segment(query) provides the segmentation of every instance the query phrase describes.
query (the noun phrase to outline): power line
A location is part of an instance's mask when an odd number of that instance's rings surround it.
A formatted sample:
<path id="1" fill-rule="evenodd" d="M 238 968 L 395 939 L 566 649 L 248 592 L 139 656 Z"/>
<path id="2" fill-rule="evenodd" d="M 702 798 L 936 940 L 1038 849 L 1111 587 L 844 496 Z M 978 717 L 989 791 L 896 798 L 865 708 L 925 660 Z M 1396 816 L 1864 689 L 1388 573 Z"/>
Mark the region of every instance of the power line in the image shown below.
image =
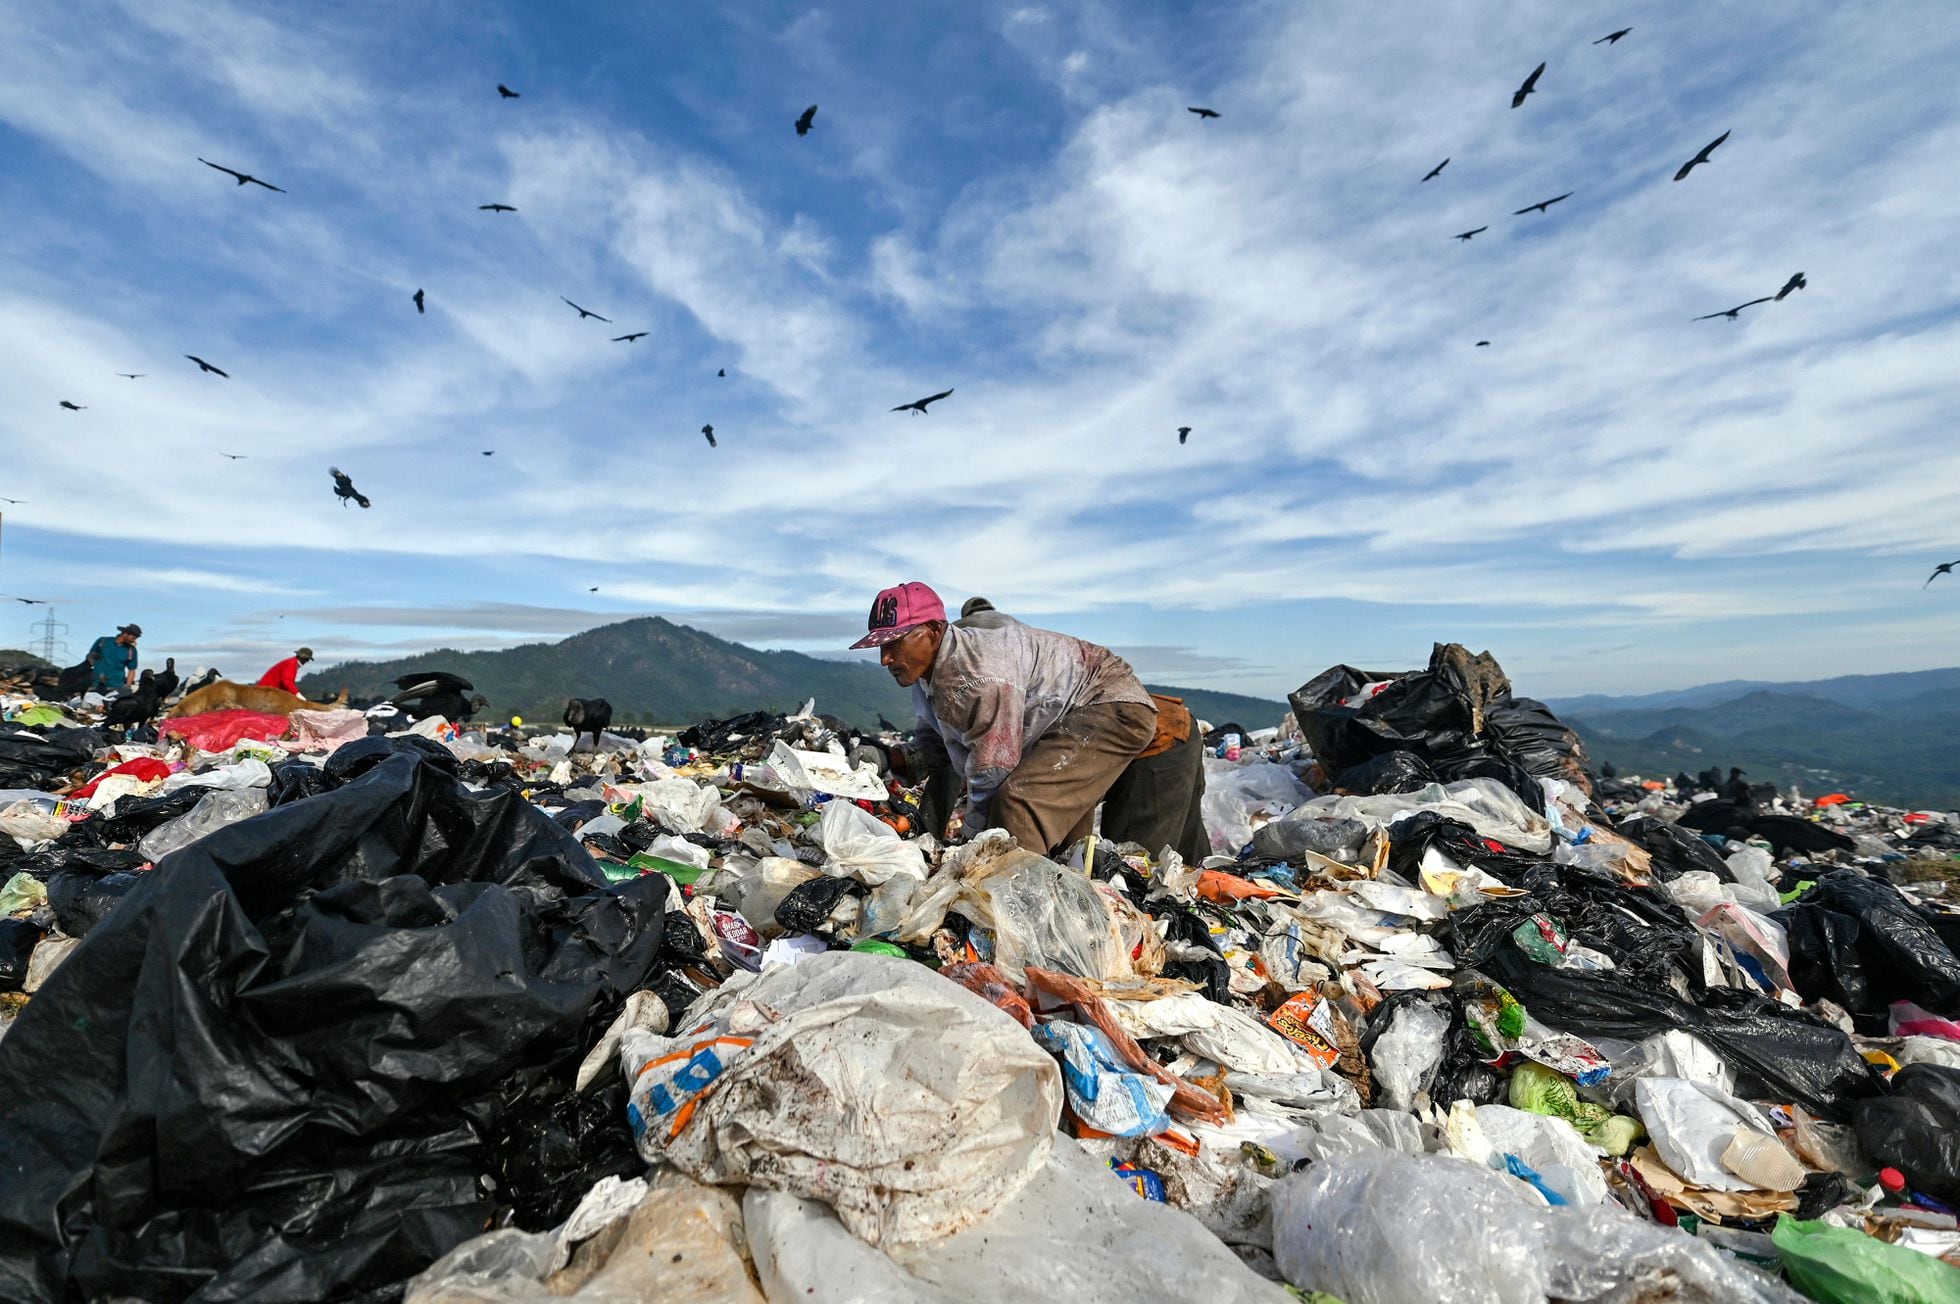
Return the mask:
<path id="1" fill-rule="evenodd" d="M 43 659 L 58 664 L 67 657 L 67 643 L 56 636 L 70 631 L 68 625 L 55 619 L 52 607 L 48 607 L 44 620 L 29 625 L 30 634 L 39 635 L 39 646 L 37 652 Z"/>

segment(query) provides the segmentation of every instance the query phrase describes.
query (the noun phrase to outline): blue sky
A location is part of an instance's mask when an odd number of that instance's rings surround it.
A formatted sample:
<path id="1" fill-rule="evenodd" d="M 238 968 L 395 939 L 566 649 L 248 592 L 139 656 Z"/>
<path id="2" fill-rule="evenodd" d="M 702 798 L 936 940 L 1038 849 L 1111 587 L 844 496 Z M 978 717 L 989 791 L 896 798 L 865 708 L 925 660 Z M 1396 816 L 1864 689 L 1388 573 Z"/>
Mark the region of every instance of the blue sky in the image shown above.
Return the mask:
<path id="1" fill-rule="evenodd" d="M 0 10 L 0 496 L 0 593 L 52 600 L 73 651 L 127 619 L 146 627 L 145 654 L 250 674 L 303 641 L 326 659 L 536 640 L 651 611 L 756 645 L 828 650 L 851 640 L 876 587 L 909 577 L 1123 649 L 1153 681 L 1280 694 L 1335 661 L 1395 669 L 1446 638 L 1492 649 L 1526 692 L 1641 691 L 1735 677 L 1789 679 L 1953 664 L 1960 581 L 1920 587 L 1933 562 L 1959 557 L 1960 207 L 1953 203 L 1960 34 L 1946 5 L 1721 4 L 901 4 L 256 6 L 135 0 Z M 1688 320 L 1773 291 L 1800 269 L 1811 287 L 1729 322 Z M 327 465 L 348 470 L 374 509 L 340 507 Z M 1732 138 L 1683 183 L 1674 168 L 1725 129 Z M 1543 59 L 1539 93 L 1513 112 L 1509 92 Z M 286 188 L 235 187 L 199 155 Z M 887 409 L 953 386 L 927 417 Z M 816 130 L 799 140 L 790 122 L 814 101 Z M 1570 189 L 1547 215 L 1510 212 Z M 581 322 L 560 295 L 613 319 Z"/>

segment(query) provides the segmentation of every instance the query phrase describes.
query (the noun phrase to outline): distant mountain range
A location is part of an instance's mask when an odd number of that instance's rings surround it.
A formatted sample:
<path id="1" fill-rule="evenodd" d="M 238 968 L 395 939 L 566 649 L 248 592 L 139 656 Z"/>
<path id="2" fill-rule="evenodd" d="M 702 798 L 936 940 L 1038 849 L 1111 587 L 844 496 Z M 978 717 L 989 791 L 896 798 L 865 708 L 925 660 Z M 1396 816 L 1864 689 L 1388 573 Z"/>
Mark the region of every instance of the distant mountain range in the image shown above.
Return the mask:
<path id="1" fill-rule="evenodd" d="M 817 708 L 864 727 L 876 726 L 879 714 L 908 729 L 912 721 L 910 698 L 875 662 L 831 660 L 787 651 L 758 651 L 655 616 L 598 627 L 556 643 L 534 643 L 496 651 L 465 652 L 441 649 L 389 662 L 347 662 L 308 673 L 301 691 L 319 699 L 346 686 L 356 699 L 384 699 L 397 691 L 393 680 L 419 670 L 448 670 L 468 680 L 490 701 L 485 716 L 504 719 L 515 713 L 540 722 L 560 720 L 567 697 L 602 697 L 613 703 L 616 722 L 677 725 L 759 709 L 787 711 L 814 697 Z M 1152 690 L 1182 697 L 1196 714 L 1216 724 L 1234 720 L 1253 730 L 1277 724 L 1288 708 L 1278 700 L 1154 685 Z"/>
<path id="2" fill-rule="evenodd" d="M 1937 809 L 1960 809 L 1960 667 L 1781 684 L 1737 680 L 1672 692 L 1620 697 L 1595 695 L 1547 703 L 1582 735 L 1595 762 L 1612 762 L 1621 772 L 1663 777 L 1684 770 L 1694 774 L 1711 765 L 1743 767 L 1752 779 L 1799 786 L 1810 797 L 1834 790 L 1886 804 Z"/>

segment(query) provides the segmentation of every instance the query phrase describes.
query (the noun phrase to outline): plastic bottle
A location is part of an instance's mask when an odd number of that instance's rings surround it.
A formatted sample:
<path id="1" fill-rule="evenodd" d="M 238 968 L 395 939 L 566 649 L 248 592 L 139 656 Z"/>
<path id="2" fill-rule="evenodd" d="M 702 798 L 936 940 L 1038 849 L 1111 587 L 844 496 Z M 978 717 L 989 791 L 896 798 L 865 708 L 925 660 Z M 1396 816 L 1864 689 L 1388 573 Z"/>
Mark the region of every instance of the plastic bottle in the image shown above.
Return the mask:
<path id="1" fill-rule="evenodd" d="M 1242 738 L 1237 732 L 1228 732 L 1223 739 L 1225 749 L 1224 758 L 1229 761 L 1236 762 L 1240 760 L 1242 752 Z"/>
<path id="2" fill-rule="evenodd" d="M 1956 1212 L 1951 1206 L 1925 1194 L 1909 1188 L 1904 1174 L 1896 1168 L 1887 1166 L 1878 1172 L 1879 1188 L 1883 1191 L 1882 1202 L 1887 1205 L 1912 1207 L 1952 1215 Z"/>

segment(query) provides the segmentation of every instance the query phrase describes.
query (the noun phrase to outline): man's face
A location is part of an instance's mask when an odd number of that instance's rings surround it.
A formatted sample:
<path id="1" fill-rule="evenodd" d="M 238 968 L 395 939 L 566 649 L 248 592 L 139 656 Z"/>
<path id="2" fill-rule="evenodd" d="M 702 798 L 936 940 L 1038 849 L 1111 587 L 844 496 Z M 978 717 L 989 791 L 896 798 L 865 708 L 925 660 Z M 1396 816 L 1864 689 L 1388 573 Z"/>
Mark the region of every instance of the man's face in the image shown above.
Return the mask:
<path id="1" fill-rule="evenodd" d="M 138 641 L 134 636 L 126 632 L 119 634 L 116 641 L 123 646 L 133 646 Z"/>
<path id="2" fill-rule="evenodd" d="M 929 623 L 915 627 L 899 638 L 881 646 L 880 661 L 901 687 L 911 687 L 929 671 L 937 652 L 944 626 Z"/>

